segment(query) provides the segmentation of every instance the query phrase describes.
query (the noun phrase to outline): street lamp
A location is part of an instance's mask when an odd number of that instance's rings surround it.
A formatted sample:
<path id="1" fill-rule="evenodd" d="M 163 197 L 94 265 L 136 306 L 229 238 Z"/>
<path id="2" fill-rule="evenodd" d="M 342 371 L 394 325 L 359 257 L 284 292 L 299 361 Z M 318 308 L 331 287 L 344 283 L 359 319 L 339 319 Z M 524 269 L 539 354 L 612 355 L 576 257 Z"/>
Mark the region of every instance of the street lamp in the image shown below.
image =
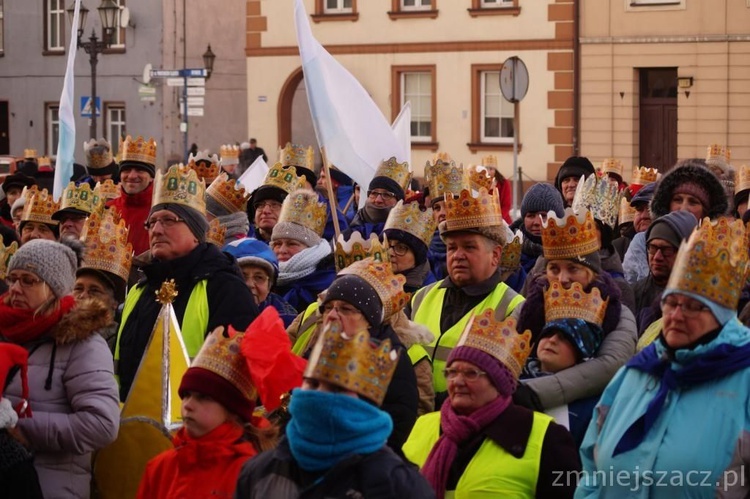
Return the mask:
<path id="1" fill-rule="evenodd" d="M 95 139 L 97 134 L 96 115 L 96 68 L 98 61 L 98 55 L 106 50 L 112 44 L 113 38 L 119 6 L 112 0 L 102 0 L 101 4 L 97 9 L 99 13 L 102 26 L 102 30 L 101 41 L 93 28 L 88 41 L 83 41 L 83 36 L 88 10 L 82 3 L 79 9 L 79 24 L 77 28 L 77 47 L 84 49 L 86 53 L 90 56 L 89 60 L 91 68 L 91 107 L 90 138 Z M 67 9 L 71 25 L 73 22 L 75 1 L 72 6 Z"/>
<path id="2" fill-rule="evenodd" d="M 206 69 L 207 73 L 206 79 L 209 79 L 212 73 L 215 59 L 216 55 L 212 51 L 209 43 L 207 50 L 202 56 L 204 63 L 204 68 Z"/>

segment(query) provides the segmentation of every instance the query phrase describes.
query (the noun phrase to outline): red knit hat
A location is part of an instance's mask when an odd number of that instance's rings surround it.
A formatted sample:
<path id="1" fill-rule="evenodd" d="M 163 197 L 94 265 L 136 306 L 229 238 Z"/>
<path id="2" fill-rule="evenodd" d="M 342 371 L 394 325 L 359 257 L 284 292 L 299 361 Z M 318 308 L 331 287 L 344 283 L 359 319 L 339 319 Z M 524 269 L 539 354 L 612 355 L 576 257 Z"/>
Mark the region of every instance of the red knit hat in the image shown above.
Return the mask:
<path id="1" fill-rule="evenodd" d="M 24 348 L 18 345 L 10 343 L 0 343 L 0 398 L 2 398 L 8 380 L 8 376 L 12 369 L 17 366 L 20 370 L 22 389 L 22 400 L 16 408 L 15 408 L 20 417 L 31 417 L 31 410 L 28 406 L 29 389 L 28 384 L 28 351 Z"/>

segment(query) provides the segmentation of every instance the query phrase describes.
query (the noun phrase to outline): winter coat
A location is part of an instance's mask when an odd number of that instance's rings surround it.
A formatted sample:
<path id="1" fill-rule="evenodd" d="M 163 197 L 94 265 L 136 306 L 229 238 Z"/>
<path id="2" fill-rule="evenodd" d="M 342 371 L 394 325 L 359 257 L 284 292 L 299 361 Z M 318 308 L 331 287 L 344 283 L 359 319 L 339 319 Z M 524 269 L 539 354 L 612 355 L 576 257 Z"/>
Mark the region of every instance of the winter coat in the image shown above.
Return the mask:
<path id="1" fill-rule="evenodd" d="M 381 499 L 392 498 L 424 499 L 436 497 L 434 492 L 415 467 L 405 462 L 387 447 L 366 455 L 357 454 L 343 460 L 323 474 L 308 472 L 299 467 L 290 451 L 288 443 L 284 438 L 277 448 L 260 454 L 246 463 L 240 475 L 234 497 L 238 499 L 291 499 L 302 498 L 306 499 L 353 498 Z"/>
<path id="2" fill-rule="evenodd" d="M 29 352 L 28 370 L 29 404 L 33 413 L 32 417 L 19 420 L 17 426 L 28 441 L 35 456 L 34 462 L 45 498 L 89 498 L 90 490 L 92 453 L 114 441 L 118 432 L 120 411 L 111 353 L 105 341 L 96 331 L 100 328 L 106 326 L 110 318 L 105 305 L 93 300 L 81 302 L 67 314 L 46 334 L 34 341 L 23 345 Z M 15 406 L 19 402 L 22 393 L 20 375 L 15 375 L 4 393 Z"/>
<path id="3" fill-rule="evenodd" d="M 625 275 L 625 279 L 632 284 L 647 277 L 649 273 L 648 258 L 646 244 L 646 231 L 635 234 L 624 257 L 622 264 Z"/>
<path id="4" fill-rule="evenodd" d="M 336 276 L 336 272 L 332 254 L 330 254 L 318 261 L 313 272 L 302 278 L 282 286 L 277 283 L 273 288 L 273 292 L 277 294 L 300 313 L 304 312 L 309 305 L 317 300 L 318 294 L 327 289 L 331 284 Z"/>
<path id="5" fill-rule="evenodd" d="M 656 283 L 650 273 L 646 278 L 637 282 L 633 287 L 636 298 L 636 319 L 639 336 L 652 321 L 661 316 L 661 310 L 653 310 L 656 304 L 659 309 L 657 300 L 660 299 L 662 293 L 665 287 Z M 655 317 L 654 312 L 657 312 Z"/>
<path id="6" fill-rule="evenodd" d="M 145 228 L 144 224 L 148 218 L 151 208 L 153 188 L 153 181 L 145 190 L 137 194 L 129 195 L 122 191 L 119 197 L 107 202 L 107 207 L 115 207 L 125 221 L 129 229 L 128 238 L 128 242 L 132 243 L 134 254 L 138 255 L 150 249 L 150 245 L 148 232 Z"/>
<path id="7" fill-rule="evenodd" d="M 439 234 L 439 230 L 436 230 L 429 245 L 428 259 L 432 271 L 437 281 L 447 277 L 447 252 L 446 247 Z"/>
<path id="8" fill-rule="evenodd" d="M 7 498 L 44 499 L 42 493 L 37 473 L 33 463 L 33 455 L 17 440 L 12 436 L 6 428 L 1 428 L 0 433 L 0 497 Z"/>
<path id="9" fill-rule="evenodd" d="M 169 499 L 223 497 L 231 497 L 235 490 L 238 476 L 245 462 L 257 453 L 253 445 L 243 439 L 243 428 L 233 423 L 224 423 L 209 433 L 197 439 L 190 437 L 184 427 L 179 430 L 173 439 L 174 448 L 161 453 L 147 464 L 137 495 L 137 499 Z"/>
<path id="10" fill-rule="evenodd" d="M 154 299 L 154 294 L 166 280 L 174 278 L 178 294 L 172 304 L 178 323 L 182 324 L 189 298 L 194 287 L 201 280 L 206 279 L 209 315 L 207 333 L 219 326 L 232 325 L 235 329 L 244 331 L 258 313 L 253 297 L 246 285 L 235 259 L 209 243 L 202 243 L 186 256 L 167 261 L 154 261 L 142 268 L 146 276 L 138 284 L 146 286 L 132 312 L 127 318 L 118 336 L 119 348 L 119 370 L 121 399 L 125 401 L 162 305 Z"/>

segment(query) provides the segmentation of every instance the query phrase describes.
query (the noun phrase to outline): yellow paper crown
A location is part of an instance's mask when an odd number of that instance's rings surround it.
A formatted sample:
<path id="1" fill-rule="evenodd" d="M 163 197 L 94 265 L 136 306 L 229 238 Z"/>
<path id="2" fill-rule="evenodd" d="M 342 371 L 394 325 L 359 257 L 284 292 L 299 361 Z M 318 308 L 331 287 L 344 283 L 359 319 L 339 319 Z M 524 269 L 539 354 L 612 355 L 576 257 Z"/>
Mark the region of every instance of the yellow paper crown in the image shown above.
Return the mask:
<path id="1" fill-rule="evenodd" d="M 701 296 L 725 308 L 736 310 L 740 295 L 746 280 L 748 271 L 748 251 L 745 228 L 741 220 L 735 220 L 730 222 L 728 218 L 721 218 L 713 223 L 707 218 L 694 230 L 687 242 L 681 243 L 666 289 L 688 292 Z"/>
<path id="2" fill-rule="evenodd" d="M 277 224 L 284 222 L 293 223 L 300 225 L 312 231 L 320 237 L 323 235 L 327 218 L 326 204 L 319 202 L 317 193 L 304 189 L 300 189 L 289 194 L 285 199 L 283 203 Z"/>
<path id="3" fill-rule="evenodd" d="M 337 323 L 326 327 L 318 339 L 311 353 L 305 372 L 304 377 L 327 382 L 354 392 L 380 405 L 382 402 L 398 362 L 398 352 L 391 346 L 391 342 L 387 339 L 376 345 L 370 340 L 370 336 L 366 330 L 360 331 L 350 338 L 344 335 Z"/>
<path id="4" fill-rule="evenodd" d="M 221 146 L 220 149 L 221 165 L 235 165 L 239 163 L 239 157 L 240 151 L 238 145 L 227 144 Z"/>
<path id="5" fill-rule="evenodd" d="M 314 151 L 312 147 L 303 147 L 305 146 L 287 143 L 285 147 L 280 150 L 279 161 L 283 166 L 294 166 L 306 168 L 314 172 Z"/>
<path id="6" fill-rule="evenodd" d="M 449 153 L 443 151 L 439 151 L 433 155 L 432 160 L 427 163 L 433 165 L 439 162 L 450 164 L 456 164 Z"/>
<path id="7" fill-rule="evenodd" d="M 545 322 L 549 322 L 560 319 L 577 318 L 601 326 L 605 317 L 609 299 L 603 300 L 599 289 L 594 286 L 588 294 L 583 289 L 580 283 L 574 282 L 569 289 L 565 289 L 560 282 L 552 282 L 544 292 Z"/>
<path id="8" fill-rule="evenodd" d="M 523 233 L 519 231 L 510 242 L 508 242 L 503 246 L 499 266 L 500 269 L 504 272 L 514 271 L 520 267 L 520 263 L 522 251 L 523 237 Z"/>
<path id="9" fill-rule="evenodd" d="M 482 166 L 490 168 L 498 169 L 498 159 L 496 155 L 492 154 L 482 157 L 481 163 L 481 167 Z"/>
<path id="10" fill-rule="evenodd" d="M 119 153 L 121 162 L 132 161 L 140 162 L 152 165 L 156 165 L 157 143 L 152 137 L 147 142 L 141 135 L 134 140 L 128 135 L 121 144 Z"/>
<path id="11" fill-rule="evenodd" d="M 649 168 L 644 166 L 634 167 L 632 178 L 632 184 L 642 185 L 646 185 L 652 183 L 656 181 L 658 177 L 658 169 L 654 168 Z"/>
<path id="12" fill-rule="evenodd" d="M 196 155 L 190 154 L 188 158 L 188 167 L 196 171 L 198 177 L 204 180 L 209 185 L 219 174 L 221 170 L 218 155 L 211 155 L 206 151 L 199 151 Z"/>
<path id="13" fill-rule="evenodd" d="M 240 183 L 233 179 L 230 179 L 227 173 L 221 173 L 209 186 L 206 191 L 206 196 L 210 197 L 229 213 L 245 212 L 250 194 L 246 192 L 244 186 Z"/>
<path id="14" fill-rule="evenodd" d="M 522 334 L 517 334 L 516 320 L 512 317 L 499 321 L 495 319 L 495 309 L 488 308 L 479 315 L 472 316 L 461 335 L 456 347 L 469 347 L 477 349 L 492 356 L 504 365 L 517 379 L 520 375 L 522 369 L 531 350 L 531 331 L 527 330 Z"/>
<path id="15" fill-rule="evenodd" d="M 24 159 L 36 159 L 37 157 L 37 152 L 35 149 L 27 148 L 28 149 L 24 149 Z"/>
<path id="16" fill-rule="evenodd" d="M 631 206 L 630 201 L 624 197 L 621 198 L 619 217 L 618 220 L 618 224 L 622 224 L 635 221 L 634 220 L 637 212 L 635 208 Z"/>
<path id="17" fill-rule="evenodd" d="M 463 189 L 457 197 L 446 196 L 446 210 L 445 229 L 443 230 L 441 224 L 441 233 L 445 232 L 475 229 L 485 227 L 496 227 L 501 225 L 503 221 L 498 197 L 481 188 L 478 192 L 476 197 L 472 195 L 472 191 Z"/>
<path id="18" fill-rule="evenodd" d="M 386 177 L 396 182 L 401 187 L 404 192 L 408 191 L 411 179 L 411 173 L 407 162 L 399 163 L 394 156 L 390 158 L 382 161 L 375 172 L 374 177 Z"/>
<path id="19" fill-rule="evenodd" d="M 443 196 L 446 192 L 457 193 L 469 187 L 469 181 L 462 166 L 457 166 L 453 161 L 445 162 L 439 159 L 433 163 L 427 163 L 425 166 L 425 174 L 430 196 L 434 199 Z"/>
<path id="20" fill-rule="evenodd" d="M 577 258 L 597 252 L 599 248 L 598 231 L 592 214 L 589 210 L 578 214 L 570 208 L 566 208 L 562 219 L 558 219 L 554 211 L 548 212 L 547 220 L 542 222 L 542 244 L 544 257 L 548 260 Z"/>
<path id="21" fill-rule="evenodd" d="M 114 161 L 111 150 L 111 146 L 107 140 L 103 138 L 98 141 L 93 138 L 83 143 L 83 147 L 86 158 L 86 163 L 89 168 L 95 169 L 99 169 L 107 167 Z"/>
<path id="22" fill-rule="evenodd" d="M 600 178 L 595 174 L 591 174 L 585 181 L 578 183 L 572 205 L 573 210 L 580 213 L 589 210 L 593 213 L 594 218 L 600 221 L 611 228 L 615 228 L 620 207 L 620 202 L 621 194 L 617 185 L 609 181 L 609 177 L 605 175 L 604 177 Z"/>
<path id="23" fill-rule="evenodd" d="M 117 198 L 120 194 L 120 188 L 119 184 L 116 184 L 110 179 L 103 182 L 97 182 L 93 192 L 94 196 L 94 203 L 95 207 L 99 202 L 105 202 L 111 199 Z"/>
<path id="24" fill-rule="evenodd" d="M 394 274 L 391 266 L 389 262 L 381 262 L 375 261 L 371 256 L 367 258 L 354 262 L 339 272 L 338 275 L 355 275 L 360 277 L 368 283 L 377 293 L 383 305 L 383 320 L 387 319 L 404 308 L 409 300 L 409 294 L 404 291 L 403 286 L 407 280 L 402 274 Z"/>
<path id="25" fill-rule="evenodd" d="M 90 214 L 94 209 L 94 202 L 97 200 L 92 189 L 88 183 L 84 182 L 76 186 L 75 182 L 70 182 L 64 190 L 62 194 L 61 201 L 60 210 L 67 209 L 76 209 Z"/>
<path id="26" fill-rule="evenodd" d="M 262 186 L 276 187 L 288 193 L 305 188 L 305 177 L 297 175 L 296 167 L 292 166 L 284 166 L 280 163 L 276 163 L 267 173 Z"/>
<path id="27" fill-rule="evenodd" d="M 5 279 L 7 276 L 7 272 L 8 266 L 10 259 L 13 255 L 18 249 L 18 243 L 14 240 L 7 248 L 0 239 L 0 279 Z"/>
<path id="28" fill-rule="evenodd" d="M 128 240 L 129 230 L 127 224 L 114 209 L 104 209 L 103 204 L 89 216 L 81 232 L 81 239 L 84 243 L 86 248 L 81 268 L 90 268 L 108 272 L 121 278 L 124 282 L 128 281 L 133 255 L 133 246 Z"/>
<path id="29" fill-rule="evenodd" d="M 205 184 L 204 180 L 200 179 L 194 170 L 181 164 L 171 166 L 166 173 L 157 172 L 156 178 L 154 183 L 152 207 L 161 204 L 169 203 L 178 204 L 192 208 L 196 210 L 205 216 L 206 212 L 206 208 L 204 196 L 205 192 Z"/>
<path id="30" fill-rule="evenodd" d="M 25 221 L 37 222 L 52 225 L 58 225 L 58 221 L 52 219 L 52 215 L 61 208 L 59 203 L 55 202 L 53 198 L 45 188 L 39 191 L 36 185 L 24 189 L 22 195 L 25 199 L 24 208 L 21 217 L 21 221 Z"/>
<path id="31" fill-rule="evenodd" d="M 37 159 L 38 168 L 39 167 L 51 167 L 51 159 L 46 156 L 42 156 Z"/>
<path id="32" fill-rule="evenodd" d="M 384 234 L 384 242 L 381 243 L 375 232 L 371 233 L 369 239 L 364 239 L 359 231 L 353 231 L 347 241 L 343 233 L 339 235 L 335 245 L 334 254 L 335 262 L 337 273 L 355 262 L 370 257 L 375 261 L 389 263 L 390 261 L 387 238 Z"/>
<path id="33" fill-rule="evenodd" d="M 601 171 L 605 174 L 613 174 L 619 176 L 621 179 L 623 176 L 623 172 L 624 168 L 623 164 L 620 160 L 613 158 L 607 158 L 602 162 Z"/>
<path id="34" fill-rule="evenodd" d="M 735 185 L 735 194 L 736 194 L 744 190 L 750 189 L 750 168 L 746 165 L 742 165 L 739 169 L 737 175 L 737 181 Z"/>
<path id="35" fill-rule="evenodd" d="M 192 363 L 190 368 L 202 368 L 219 376 L 232 384 L 244 398 L 254 403 L 258 396 L 257 390 L 253 384 L 246 360 L 240 348 L 244 333 L 237 332 L 231 336 L 224 334 L 224 327 L 218 327 L 209 334 Z"/>
<path id="36" fill-rule="evenodd" d="M 718 163 L 725 168 L 730 163 L 731 155 L 731 150 L 725 146 L 717 144 L 712 144 L 707 147 L 707 151 L 706 162 L 710 165 L 713 163 Z"/>
<path id="37" fill-rule="evenodd" d="M 383 230 L 391 229 L 404 231 L 420 240 L 428 247 L 434 234 L 437 224 L 433 217 L 432 209 L 429 208 L 421 212 L 418 202 L 404 204 L 403 200 L 399 200 L 397 204 L 390 211 L 384 226 Z"/>
<path id="38" fill-rule="evenodd" d="M 216 218 L 211 220 L 209 224 L 209 228 L 206 234 L 206 241 L 215 245 L 221 248 L 225 245 L 225 239 L 227 228 L 220 223 L 218 218 Z"/>
<path id="39" fill-rule="evenodd" d="M 491 191 L 494 186 L 495 180 L 493 176 L 485 169 L 479 168 L 475 166 L 468 166 L 469 184 L 472 190 L 478 191 L 483 188 L 488 191 Z"/>

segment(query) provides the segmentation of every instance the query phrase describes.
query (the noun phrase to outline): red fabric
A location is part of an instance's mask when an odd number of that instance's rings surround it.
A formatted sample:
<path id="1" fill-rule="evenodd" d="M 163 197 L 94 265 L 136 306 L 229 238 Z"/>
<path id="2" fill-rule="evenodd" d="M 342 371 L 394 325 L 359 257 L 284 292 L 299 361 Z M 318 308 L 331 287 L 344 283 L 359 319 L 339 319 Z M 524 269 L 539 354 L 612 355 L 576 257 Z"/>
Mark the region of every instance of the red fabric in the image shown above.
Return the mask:
<path id="1" fill-rule="evenodd" d="M 47 316 L 36 315 L 35 310 L 14 308 L 6 303 L 7 293 L 0 297 L 0 334 L 12 343 L 21 344 L 34 340 L 44 334 L 75 306 L 75 299 L 70 295 L 64 296 L 60 301 L 60 308 Z"/>
<path id="2" fill-rule="evenodd" d="M 203 437 L 194 439 L 189 436 L 184 427 L 179 430 L 173 439 L 174 449 L 163 452 L 148 463 L 139 487 L 137 499 L 145 499 L 233 497 L 238 477 L 244 463 L 258 453 L 249 442 L 242 440 L 243 429 L 234 423 L 224 423 Z"/>
<path id="3" fill-rule="evenodd" d="M 31 417 L 31 409 L 26 405 L 29 397 L 28 376 L 28 351 L 24 348 L 18 345 L 11 343 L 0 343 L 0 398 L 2 398 L 3 392 L 7 382 L 7 377 L 10 370 L 16 366 L 20 366 L 20 372 L 22 388 L 22 400 L 16 410 L 20 417 Z"/>
<path id="4" fill-rule="evenodd" d="M 503 219 L 509 226 L 513 221 L 510 215 L 510 211 L 512 203 L 512 182 L 505 177 L 502 182 L 496 185 L 495 191 L 496 190 L 499 200 Z"/>
<path id="5" fill-rule="evenodd" d="M 153 182 L 145 190 L 140 193 L 132 195 L 128 195 L 122 192 L 120 196 L 108 202 L 107 206 L 116 208 L 126 223 L 129 228 L 128 240 L 133 246 L 134 254 L 138 255 L 146 251 L 150 248 L 148 233 L 144 226 L 151 208 L 153 189 Z"/>

